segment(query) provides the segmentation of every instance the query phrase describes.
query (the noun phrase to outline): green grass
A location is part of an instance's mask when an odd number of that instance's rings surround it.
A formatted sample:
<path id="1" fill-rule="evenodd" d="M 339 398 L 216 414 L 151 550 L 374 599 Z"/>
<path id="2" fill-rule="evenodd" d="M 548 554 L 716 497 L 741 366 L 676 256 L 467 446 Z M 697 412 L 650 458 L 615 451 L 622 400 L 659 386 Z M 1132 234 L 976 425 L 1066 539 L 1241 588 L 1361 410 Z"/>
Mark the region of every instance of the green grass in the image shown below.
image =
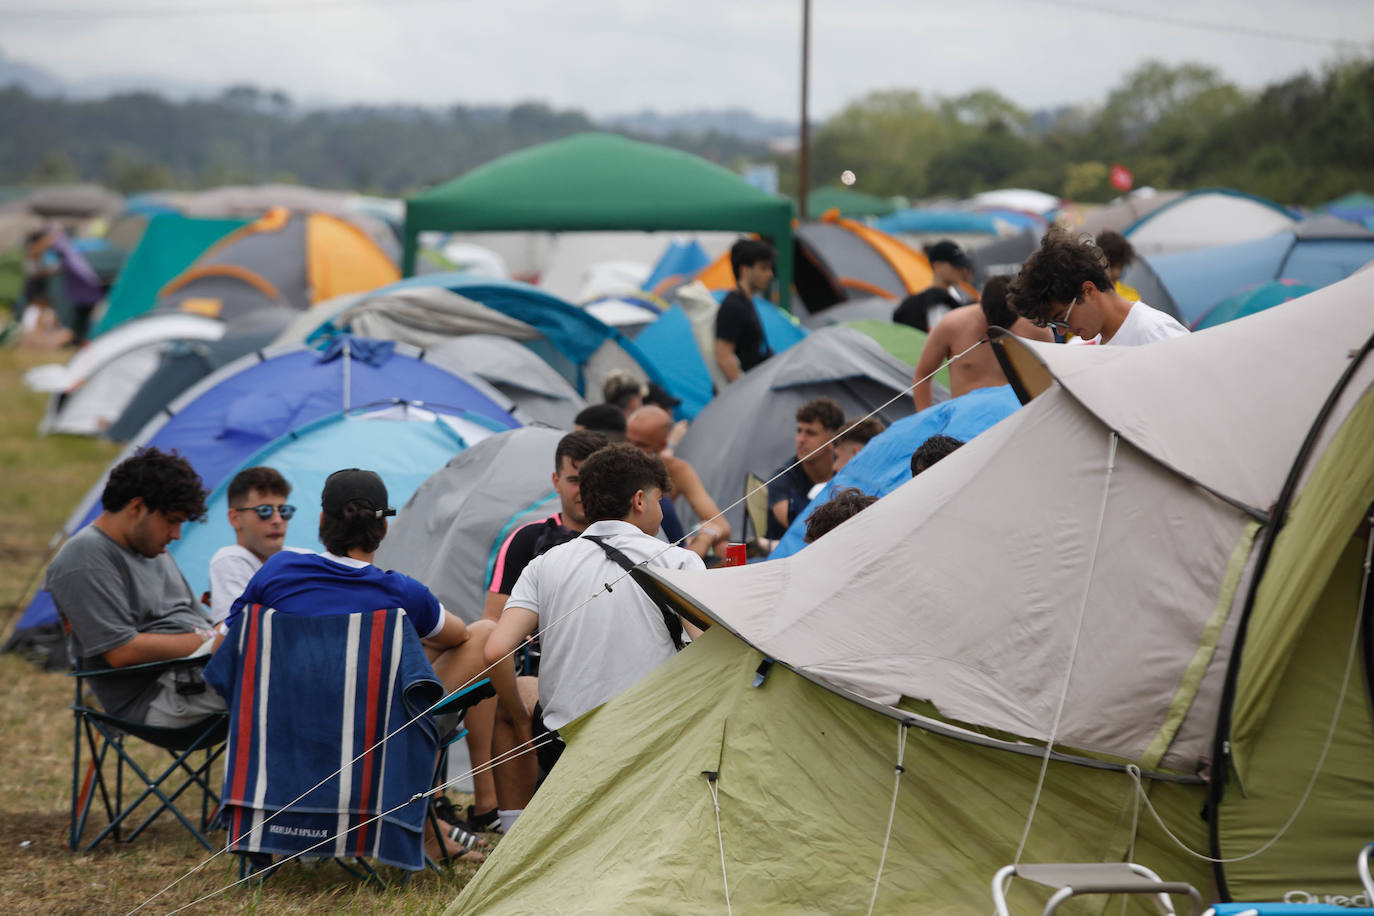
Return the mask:
<path id="1" fill-rule="evenodd" d="M 71 681 L 61 672 L 46 672 L 16 655 L 0 655 L 0 814 L 0 913 L 82 914 L 127 913 L 204 862 L 210 855 L 166 815 L 133 844 L 106 843 L 90 854 L 71 854 L 66 844 L 72 759 Z M 27 391 L 21 381 L 25 368 L 67 358 L 68 353 L 39 353 L 0 347 L 0 482 L 0 617 L 0 637 L 6 637 L 47 559 L 51 538 L 120 448 L 107 442 L 71 437 L 39 437 L 36 432 L 47 398 Z M 187 911 L 193 913 L 274 913 L 416 914 L 441 912 L 477 868 L 464 864 L 442 874 L 419 872 L 406 886 L 380 891 L 361 885 L 335 867 L 309 868 L 293 863 L 259 889 L 233 888 Z M 233 883 L 237 874 L 233 857 L 222 854 L 140 912 L 164 914 Z M 98 830 L 104 824 L 97 816 L 91 824 Z"/>

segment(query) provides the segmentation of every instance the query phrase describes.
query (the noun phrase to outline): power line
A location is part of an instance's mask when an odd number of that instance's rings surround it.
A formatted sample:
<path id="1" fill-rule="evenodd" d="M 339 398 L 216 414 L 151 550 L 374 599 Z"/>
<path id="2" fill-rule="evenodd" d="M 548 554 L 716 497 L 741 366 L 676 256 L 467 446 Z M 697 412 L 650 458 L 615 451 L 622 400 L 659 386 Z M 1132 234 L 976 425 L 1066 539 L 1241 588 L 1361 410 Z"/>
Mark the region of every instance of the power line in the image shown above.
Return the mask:
<path id="1" fill-rule="evenodd" d="M 267 4 L 225 4 L 214 6 L 194 6 L 187 3 L 122 9 L 106 7 L 100 8 L 55 8 L 35 7 L 8 9 L 0 6 L 0 17 L 7 20 L 56 21 L 73 21 L 126 20 L 156 18 L 188 18 L 226 16 L 248 16 L 266 14 L 313 12 L 349 8 L 373 7 L 377 9 L 388 9 L 401 4 L 448 2 L 448 0 L 339 0 L 299 0 L 293 1 Z"/>
<path id="2" fill-rule="evenodd" d="M 1109 16 L 1185 28 L 1299 43 L 1320 45 L 1338 48 L 1357 48 L 1363 42 L 1347 39 L 1336 39 L 1253 27 L 1240 24 L 1200 20 L 1096 5 L 1086 0 L 1032 0 L 1043 4 Z"/>

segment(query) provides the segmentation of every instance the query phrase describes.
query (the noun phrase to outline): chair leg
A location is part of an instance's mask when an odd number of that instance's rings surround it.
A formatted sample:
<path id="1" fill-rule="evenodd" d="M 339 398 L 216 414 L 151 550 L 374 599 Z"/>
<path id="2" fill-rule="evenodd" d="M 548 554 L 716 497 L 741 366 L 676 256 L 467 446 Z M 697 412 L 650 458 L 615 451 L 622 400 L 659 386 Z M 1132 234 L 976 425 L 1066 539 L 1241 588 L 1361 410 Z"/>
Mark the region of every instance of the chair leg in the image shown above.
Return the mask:
<path id="1" fill-rule="evenodd" d="M 90 814 L 97 790 L 106 812 L 107 819 L 114 819 L 116 808 L 110 797 L 104 771 L 104 764 L 111 745 L 111 737 L 89 720 L 81 720 L 78 724 L 78 737 L 83 738 L 90 755 L 89 770 L 86 783 L 77 795 L 73 795 L 73 815 L 69 839 L 69 848 L 76 852 Z M 79 769 L 80 747 L 83 742 L 78 740 L 74 756 L 74 778 Z"/>

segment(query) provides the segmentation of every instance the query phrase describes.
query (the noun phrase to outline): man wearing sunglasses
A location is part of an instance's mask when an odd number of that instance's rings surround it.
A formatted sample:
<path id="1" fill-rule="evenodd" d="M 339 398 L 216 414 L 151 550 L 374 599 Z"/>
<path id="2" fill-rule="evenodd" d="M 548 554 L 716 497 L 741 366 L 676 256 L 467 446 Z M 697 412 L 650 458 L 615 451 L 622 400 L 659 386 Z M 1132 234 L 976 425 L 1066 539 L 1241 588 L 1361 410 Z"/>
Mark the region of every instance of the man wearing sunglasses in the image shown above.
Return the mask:
<path id="1" fill-rule="evenodd" d="M 1108 274 L 1106 257 L 1091 240 L 1076 238 L 1063 228 L 1051 227 L 1038 250 L 1027 259 L 1008 292 L 1014 309 L 1037 326 L 1053 328 L 1059 335 L 1071 332 L 1084 341 L 1117 346 L 1135 346 L 1188 334 L 1187 329 L 1169 315 L 1142 302 L 1127 300 L 1117 292 Z"/>
<path id="2" fill-rule="evenodd" d="M 296 509 L 287 502 L 291 487 L 278 471 L 269 467 L 252 467 L 239 472 L 231 481 L 227 491 L 228 519 L 236 534 L 236 543 L 221 548 L 212 556 L 209 567 L 210 583 L 210 616 L 217 625 L 226 618 L 235 599 L 239 597 L 252 576 L 268 558 L 283 548 L 287 526 Z"/>

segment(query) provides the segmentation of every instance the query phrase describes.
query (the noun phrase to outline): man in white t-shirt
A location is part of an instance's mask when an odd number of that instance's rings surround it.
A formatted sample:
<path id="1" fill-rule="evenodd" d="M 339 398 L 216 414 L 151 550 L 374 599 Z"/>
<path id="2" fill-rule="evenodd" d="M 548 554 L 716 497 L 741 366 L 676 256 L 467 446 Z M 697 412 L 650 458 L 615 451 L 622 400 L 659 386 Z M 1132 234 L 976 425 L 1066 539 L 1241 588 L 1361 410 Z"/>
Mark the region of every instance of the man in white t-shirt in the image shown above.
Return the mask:
<path id="1" fill-rule="evenodd" d="M 1188 330 L 1171 316 L 1140 301 L 1133 302 L 1120 295 L 1109 276 L 1105 256 L 1091 240 L 1078 239 L 1059 227 L 1052 227 L 1046 234 L 1039 249 L 1026 260 L 1008 292 L 1015 310 L 1036 325 L 1074 334 L 1083 341 L 1116 346 L 1135 346 L 1188 334 Z"/>
<path id="2" fill-rule="evenodd" d="M 697 553 L 655 539 L 663 517 L 659 500 L 670 481 L 662 459 L 621 442 L 595 451 L 579 467 L 581 502 L 588 524 L 582 536 L 553 548 L 532 560 L 515 584 L 500 621 L 485 647 L 487 664 L 493 664 L 515 650 L 538 629 L 542 646 L 538 691 L 542 725 L 552 732 L 613 698 L 673 656 L 678 649 L 674 623 L 694 638 L 700 632 L 684 621 L 670 621 L 633 579 L 624 578 L 625 570 L 610 554 L 618 550 L 628 563 L 697 570 L 706 568 Z M 501 796 L 503 827 L 507 830 L 529 798 L 507 798 L 498 767 L 498 792 Z M 498 722 L 495 759 L 514 748 L 501 747 L 503 730 Z M 540 722 L 534 722 L 534 733 L 541 734 Z"/>
<path id="3" fill-rule="evenodd" d="M 210 616 L 216 624 L 223 622 L 230 612 L 231 606 L 266 559 L 283 548 L 288 523 L 296 508 L 287 503 L 291 487 L 278 471 L 269 467 L 252 467 L 239 472 L 231 481 L 227 491 L 228 519 L 236 534 L 236 543 L 220 549 L 212 556 L 209 567 L 210 585 Z"/>

